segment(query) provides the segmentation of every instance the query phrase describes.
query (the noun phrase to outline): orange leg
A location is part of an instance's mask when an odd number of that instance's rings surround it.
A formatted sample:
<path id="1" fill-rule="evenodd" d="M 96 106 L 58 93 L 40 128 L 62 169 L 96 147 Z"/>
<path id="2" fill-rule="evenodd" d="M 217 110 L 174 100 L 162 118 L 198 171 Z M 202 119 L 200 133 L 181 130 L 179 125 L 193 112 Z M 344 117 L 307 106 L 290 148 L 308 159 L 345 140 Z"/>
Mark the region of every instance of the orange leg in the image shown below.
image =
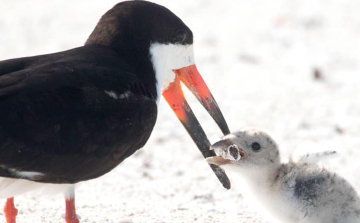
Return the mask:
<path id="1" fill-rule="evenodd" d="M 76 214 L 75 206 L 75 202 L 74 198 L 64 200 L 66 201 L 66 211 L 65 215 L 66 223 L 79 223 L 79 221 Z"/>
<path id="2" fill-rule="evenodd" d="M 14 202 L 14 198 L 12 197 L 13 198 L 8 198 L 4 207 L 5 216 L 6 220 L 7 223 L 16 223 L 16 218 L 18 211 L 15 207 Z"/>

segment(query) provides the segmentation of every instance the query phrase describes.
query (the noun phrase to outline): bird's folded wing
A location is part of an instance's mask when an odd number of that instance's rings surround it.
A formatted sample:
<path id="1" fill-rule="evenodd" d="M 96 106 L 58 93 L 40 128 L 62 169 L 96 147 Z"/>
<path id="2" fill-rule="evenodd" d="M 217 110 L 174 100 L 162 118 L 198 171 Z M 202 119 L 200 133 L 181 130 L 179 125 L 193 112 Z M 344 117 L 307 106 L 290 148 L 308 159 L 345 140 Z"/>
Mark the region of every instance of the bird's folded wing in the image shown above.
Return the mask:
<path id="1" fill-rule="evenodd" d="M 22 59 L 0 62 L 0 67 L 2 73 L 6 70 L 10 73 L 0 75 L 0 176 L 23 178 L 38 181 L 49 182 L 72 183 L 97 177 L 109 171 L 127 157 L 143 146 L 147 140 L 155 123 L 157 111 L 156 101 L 147 94 L 147 90 L 127 68 L 121 67 L 121 61 L 114 61 L 116 56 L 111 56 L 111 52 L 104 52 L 96 50 L 97 56 L 88 48 L 60 53 L 24 59 L 25 66 L 21 69 L 15 69 L 15 63 L 22 64 Z M 133 137 L 137 139 L 134 143 Z"/>
<path id="2" fill-rule="evenodd" d="M 294 161 L 300 164 L 316 164 L 322 160 L 323 160 L 332 156 L 336 154 L 336 151 L 322 151 L 324 152 L 313 153 L 309 153 L 297 156 L 293 156 L 291 157 L 292 161 Z"/>

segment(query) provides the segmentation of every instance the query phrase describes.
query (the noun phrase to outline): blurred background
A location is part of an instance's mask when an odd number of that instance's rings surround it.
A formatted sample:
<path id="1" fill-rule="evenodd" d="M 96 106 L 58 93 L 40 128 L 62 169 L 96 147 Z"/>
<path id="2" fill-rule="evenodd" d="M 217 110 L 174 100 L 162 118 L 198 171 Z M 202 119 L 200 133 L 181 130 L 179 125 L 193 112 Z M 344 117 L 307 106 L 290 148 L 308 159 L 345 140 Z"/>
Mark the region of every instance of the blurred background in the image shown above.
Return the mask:
<path id="1" fill-rule="evenodd" d="M 193 31 L 195 38 L 195 57 L 198 68 L 217 101 L 232 131 L 254 127 L 266 130 L 278 143 L 285 159 L 294 151 L 338 150 L 339 156 L 323 164 L 342 175 L 360 191 L 360 148 L 360 27 L 360 1 L 354 0 L 222 0 L 153 0 L 159 4 L 164 5 L 180 17 Z M 241 185 L 233 184 L 233 189 L 228 191 L 223 188 L 167 104 L 162 99 L 157 124 L 147 145 L 110 173 L 98 179 L 79 184 L 76 193 L 78 212 L 83 223 L 98 222 L 130 223 L 151 222 L 236 222 L 267 223 L 253 210 L 248 208 L 241 195 Z M 119 1 L 85 0 L 68 1 L 58 0 L 47 1 L 39 0 L 0 0 L 0 60 L 62 51 L 83 45 L 99 19 L 104 13 Z M 64 204 L 62 195 L 46 197 L 33 193 L 15 198 L 19 211 L 18 222 L 63 222 Z M 186 92 L 187 99 L 212 142 L 221 137 L 221 133 L 205 110 L 201 108 L 194 97 Z M 236 179 L 236 175 L 229 174 L 230 179 Z M 4 218 L 0 216 L 0 222 L 4 222 Z"/>

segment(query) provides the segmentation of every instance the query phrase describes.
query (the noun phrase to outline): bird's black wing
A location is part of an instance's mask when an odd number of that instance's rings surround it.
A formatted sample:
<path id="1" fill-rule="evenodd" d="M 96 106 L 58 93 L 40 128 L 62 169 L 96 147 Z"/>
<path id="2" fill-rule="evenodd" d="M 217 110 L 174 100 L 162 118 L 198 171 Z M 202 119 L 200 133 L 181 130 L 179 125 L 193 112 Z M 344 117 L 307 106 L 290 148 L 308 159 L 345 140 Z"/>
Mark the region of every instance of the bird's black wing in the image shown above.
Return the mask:
<path id="1" fill-rule="evenodd" d="M 79 48 L 55 54 L 4 61 L 0 62 L 0 176 L 22 178 L 41 182 L 64 183 L 73 183 L 94 178 L 100 176 L 114 168 L 127 157 L 143 146 L 149 137 L 156 121 L 157 109 L 156 101 L 145 87 L 115 53 L 109 50 L 93 46 Z"/>
<path id="2" fill-rule="evenodd" d="M 28 65 L 29 64 L 33 61 L 32 57 L 28 57 L 26 58 L 22 58 L 0 61 L 0 76 L 25 69 Z"/>

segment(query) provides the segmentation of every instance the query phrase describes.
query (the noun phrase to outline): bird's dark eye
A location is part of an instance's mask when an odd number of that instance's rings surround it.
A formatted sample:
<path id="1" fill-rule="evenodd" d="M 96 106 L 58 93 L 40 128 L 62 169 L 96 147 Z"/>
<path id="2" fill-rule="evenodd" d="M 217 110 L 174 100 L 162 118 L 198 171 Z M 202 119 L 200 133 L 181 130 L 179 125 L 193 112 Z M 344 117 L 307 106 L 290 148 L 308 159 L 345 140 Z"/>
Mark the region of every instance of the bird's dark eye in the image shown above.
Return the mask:
<path id="1" fill-rule="evenodd" d="M 182 43 L 180 44 L 184 43 L 187 37 L 187 35 L 186 31 L 180 30 L 181 31 L 177 31 L 175 35 L 174 40 L 176 43 Z"/>
<path id="2" fill-rule="evenodd" d="M 251 145 L 252 150 L 256 152 L 260 150 L 261 149 L 261 145 L 257 142 L 253 142 Z"/>

